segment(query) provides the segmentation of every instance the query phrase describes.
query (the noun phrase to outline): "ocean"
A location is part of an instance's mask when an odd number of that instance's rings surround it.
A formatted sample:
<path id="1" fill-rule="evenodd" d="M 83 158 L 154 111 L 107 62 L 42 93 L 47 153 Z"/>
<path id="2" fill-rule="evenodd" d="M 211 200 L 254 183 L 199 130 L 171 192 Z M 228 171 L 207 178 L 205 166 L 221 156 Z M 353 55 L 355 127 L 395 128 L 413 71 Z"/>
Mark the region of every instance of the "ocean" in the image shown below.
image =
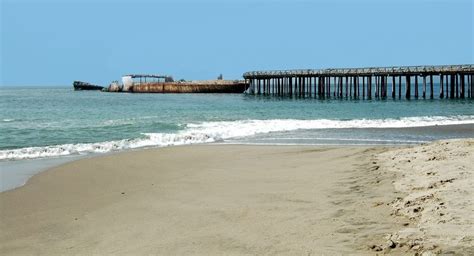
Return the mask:
<path id="1" fill-rule="evenodd" d="M 375 145 L 412 144 L 450 138 L 474 137 L 474 101 L 469 99 L 458 100 L 438 99 L 404 99 L 366 100 L 297 98 L 235 94 L 148 94 L 104 93 L 96 91 L 74 91 L 70 88 L 10 88 L 2 87 L 0 94 L 0 167 L 21 166 L 25 161 L 35 159 L 64 159 L 69 156 L 87 156 L 139 148 L 208 143 L 289 145 L 299 144 L 310 145 Z M 38 162 L 29 166 L 34 169 Z"/>

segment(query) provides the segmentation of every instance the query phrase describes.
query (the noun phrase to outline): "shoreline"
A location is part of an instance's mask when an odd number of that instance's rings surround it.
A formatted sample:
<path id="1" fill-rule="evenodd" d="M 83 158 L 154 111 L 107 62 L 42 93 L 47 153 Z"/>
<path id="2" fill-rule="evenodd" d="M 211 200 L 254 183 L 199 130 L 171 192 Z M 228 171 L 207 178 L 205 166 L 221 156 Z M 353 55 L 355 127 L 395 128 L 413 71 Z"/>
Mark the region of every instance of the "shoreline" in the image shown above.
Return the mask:
<path id="1" fill-rule="evenodd" d="M 291 143 L 261 142 L 265 140 L 250 142 L 229 139 L 230 141 L 205 143 L 200 143 L 185 145 L 157 146 L 149 146 L 130 149 L 126 149 L 101 153 L 86 153 L 82 155 L 69 155 L 27 159 L 11 160 L 4 160 L 0 161 L 0 177 L 2 177 L 2 182 L 0 185 L 0 193 L 23 186 L 31 177 L 48 169 L 53 168 L 78 159 L 98 157 L 126 152 L 170 147 L 196 145 L 238 145 L 261 146 L 309 146 L 320 147 L 320 146 L 337 147 L 397 147 L 420 144 L 421 143 L 428 143 L 431 141 L 425 141 L 418 143 L 397 143 L 393 142 L 365 143 L 312 143 L 303 143 L 299 142 Z M 442 137 L 449 137 L 445 134 L 455 133 L 459 136 L 469 138 L 474 132 L 474 124 L 458 124 L 454 125 L 444 125 L 416 127 L 392 128 L 359 128 L 378 132 L 395 133 L 407 131 L 418 133 L 436 134 Z M 37 168 L 38 162 L 41 168 Z"/>
<path id="2" fill-rule="evenodd" d="M 429 155 L 437 150 L 448 152 L 445 159 L 435 162 L 446 165 L 448 175 L 452 166 L 458 167 L 470 159 L 460 161 L 459 156 L 473 156 L 473 140 L 467 139 L 418 145 L 394 147 L 282 146 L 215 145 L 197 145 L 130 151 L 83 159 L 67 163 L 34 176 L 25 186 L 1 193 L 2 211 L 0 226 L 0 253 L 75 254 L 270 254 L 316 254 L 393 252 L 398 254 L 447 251 L 464 252 L 473 242 L 456 228 L 457 224 L 445 219 L 450 228 L 445 235 L 457 240 L 455 247 L 433 238 L 429 232 L 413 232 L 406 236 L 408 230 L 438 230 L 440 226 L 430 214 L 432 222 L 423 222 L 421 217 L 413 218 L 403 208 L 412 191 L 401 190 L 398 184 L 413 169 L 432 167 Z M 463 220 L 464 232 L 474 227 L 466 215 L 468 204 L 454 205 L 454 209 L 446 198 L 454 195 L 443 182 L 441 197 L 450 216 Z M 419 202 L 424 210 L 441 201 L 415 201 L 406 209 L 414 209 Z M 453 183 L 458 189 L 471 189 L 457 179 Z M 393 169 L 394 161 L 399 165 L 412 164 L 411 168 Z M 423 155 L 408 163 L 403 158 L 417 156 L 424 149 Z M 463 175 L 473 175 L 472 170 L 463 168 Z M 406 180 L 400 184 L 409 184 L 410 180 Z M 457 201 L 464 199 L 456 196 Z"/>
<path id="3" fill-rule="evenodd" d="M 114 151 L 103 153 L 91 153 L 83 155 L 71 155 L 30 159 L 0 161 L 0 175 L 2 178 L 2 184 L 0 184 L 0 194 L 4 192 L 16 189 L 26 185 L 31 178 L 44 172 L 53 169 L 58 168 L 69 163 L 85 159 L 99 158 L 119 154 L 124 154 L 132 152 L 163 149 L 165 148 L 203 146 L 244 146 L 255 147 L 264 146 L 269 147 L 273 146 L 280 147 L 346 147 L 350 148 L 353 147 L 395 147 L 406 146 L 410 144 L 395 144 L 391 145 L 383 144 L 307 144 L 268 144 L 250 143 L 228 142 L 215 142 L 211 143 L 201 143 L 186 145 L 178 145 L 159 147 L 152 146 L 148 147 L 120 150 L 122 151 Z"/>
<path id="4" fill-rule="evenodd" d="M 28 181 L 32 177 L 40 173 L 67 163 L 75 161 L 81 159 L 100 156 L 101 155 L 68 155 L 70 156 L 53 157 L 49 158 L 29 159 L 9 161 L 0 161 L 0 175 L 1 179 L 0 186 L 0 193 L 24 186 Z"/>

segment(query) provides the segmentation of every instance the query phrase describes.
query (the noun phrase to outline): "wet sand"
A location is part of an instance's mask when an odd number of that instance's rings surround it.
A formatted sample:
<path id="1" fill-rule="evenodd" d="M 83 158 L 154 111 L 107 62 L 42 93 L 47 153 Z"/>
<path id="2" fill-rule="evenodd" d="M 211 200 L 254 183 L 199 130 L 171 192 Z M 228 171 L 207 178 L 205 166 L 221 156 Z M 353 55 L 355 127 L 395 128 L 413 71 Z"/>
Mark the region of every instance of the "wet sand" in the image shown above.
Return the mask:
<path id="1" fill-rule="evenodd" d="M 420 219 L 395 213 L 397 202 L 407 197 L 408 192 L 396 186 L 403 175 L 392 167 L 386 158 L 399 150 L 409 150 L 414 148 L 351 147 L 199 145 L 134 151 L 75 161 L 36 175 L 23 187 L 0 193 L 1 212 L 0 221 L 0 255 L 58 255 L 83 254 L 146 255 L 152 254 L 165 255 L 187 254 L 202 255 L 257 255 L 370 254 L 381 252 L 396 252 L 401 254 L 445 249 L 441 242 L 434 248 L 409 246 L 399 234 L 408 227 L 419 227 Z M 454 250 L 462 252 L 470 242 L 465 237 Z M 468 145 L 467 150 L 472 158 L 472 146 Z M 472 228 L 472 222 L 465 223 L 466 229 Z M 413 152 L 403 152 L 404 156 Z"/>

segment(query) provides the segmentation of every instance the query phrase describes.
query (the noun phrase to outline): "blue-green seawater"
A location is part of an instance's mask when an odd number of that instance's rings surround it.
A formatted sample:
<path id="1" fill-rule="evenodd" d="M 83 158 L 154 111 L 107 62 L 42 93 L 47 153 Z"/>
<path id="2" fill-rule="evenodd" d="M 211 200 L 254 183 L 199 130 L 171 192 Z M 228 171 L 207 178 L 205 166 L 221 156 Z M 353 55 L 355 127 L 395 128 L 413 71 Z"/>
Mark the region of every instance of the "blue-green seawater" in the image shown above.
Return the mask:
<path id="1" fill-rule="evenodd" d="M 238 94 L 148 94 L 106 93 L 94 91 L 74 91 L 70 88 L 0 88 L 0 160 L 11 160 L 116 151 L 132 148 L 216 142 L 230 143 L 283 144 L 380 144 L 415 143 L 446 138 L 473 137 L 474 101 L 470 99 L 455 99 L 368 100 L 327 99 L 275 97 Z M 460 129 L 438 129 L 432 128 L 460 124 L 469 125 Z M 415 127 L 432 127 L 420 130 Z"/>

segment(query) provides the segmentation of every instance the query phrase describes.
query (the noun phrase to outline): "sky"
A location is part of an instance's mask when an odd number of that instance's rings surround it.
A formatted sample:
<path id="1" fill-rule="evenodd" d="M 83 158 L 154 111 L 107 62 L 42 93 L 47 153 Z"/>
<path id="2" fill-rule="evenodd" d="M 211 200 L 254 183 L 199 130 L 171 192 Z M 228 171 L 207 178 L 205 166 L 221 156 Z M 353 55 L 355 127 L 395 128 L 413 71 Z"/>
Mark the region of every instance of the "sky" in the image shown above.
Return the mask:
<path id="1" fill-rule="evenodd" d="M 241 79 L 243 72 L 257 70 L 357 67 L 382 66 L 464 64 L 474 64 L 473 0 L 336 0 L 332 1 L 286 0 L 205 0 L 201 1 L 181 0 L 150 1 L 145 0 L 1 0 L 1 61 L 0 86 L 70 86 L 75 79 L 102 85 L 106 85 L 126 74 L 139 73 L 172 75 L 176 79 L 196 80 L 201 79 L 214 79 L 221 73 L 225 79 Z"/>

